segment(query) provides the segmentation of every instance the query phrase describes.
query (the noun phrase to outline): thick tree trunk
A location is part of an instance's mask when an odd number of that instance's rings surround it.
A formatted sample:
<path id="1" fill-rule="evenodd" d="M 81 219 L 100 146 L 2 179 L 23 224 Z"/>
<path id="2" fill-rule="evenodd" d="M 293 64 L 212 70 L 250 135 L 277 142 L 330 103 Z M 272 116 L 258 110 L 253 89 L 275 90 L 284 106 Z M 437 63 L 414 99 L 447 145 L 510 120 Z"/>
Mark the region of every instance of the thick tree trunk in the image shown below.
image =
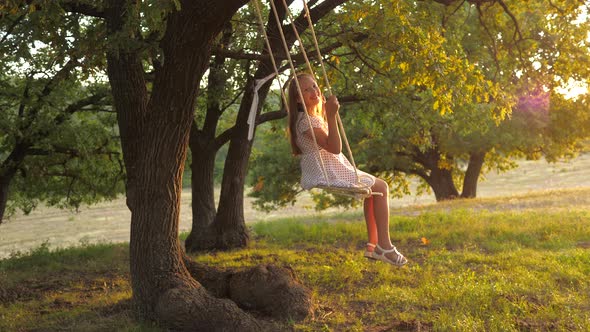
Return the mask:
<path id="1" fill-rule="evenodd" d="M 469 163 L 465 175 L 464 179 L 463 188 L 461 195 L 462 198 L 475 198 L 477 193 L 477 189 L 478 181 L 484 161 L 486 153 L 484 152 L 475 152 L 470 154 Z"/>
<path id="2" fill-rule="evenodd" d="M 415 171 L 413 172 L 425 180 L 434 191 L 436 200 L 439 201 L 448 200 L 457 198 L 459 194 L 454 183 L 451 170 L 440 167 L 441 154 L 438 150 L 436 146 L 424 152 L 417 149 L 414 152 L 414 161 L 422 166 L 424 170 Z M 450 155 L 445 157 L 449 160 L 453 158 Z M 434 136 L 432 141 L 436 142 L 436 138 Z"/>
<path id="3" fill-rule="evenodd" d="M 214 175 L 215 159 L 217 150 L 213 148 L 213 141 L 205 142 L 204 137 L 199 144 L 199 135 L 193 132 L 197 130 L 194 125 L 191 133 L 190 148 L 193 156 L 199 156 L 198 160 L 194 159 L 191 165 L 192 203 L 192 228 L 190 233 L 185 242 L 185 247 L 188 252 L 194 252 L 214 248 L 216 243 L 214 230 L 212 226 L 216 213 L 214 194 Z"/>
<path id="4" fill-rule="evenodd" d="M 14 148 L 5 160 L 0 165 L 0 224 L 2 223 L 4 216 L 8 200 L 10 183 L 21 166 L 26 156 L 26 152 L 30 145 L 21 141 L 16 144 Z"/>
<path id="5" fill-rule="evenodd" d="M 248 128 L 247 120 L 252 98 L 252 92 L 254 84 L 254 80 L 249 80 L 247 84 L 246 92 L 242 101 L 230 143 L 225 163 L 218 210 L 214 223 L 216 239 L 216 248 L 221 249 L 226 249 L 246 247 L 249 241 L 249 237 L 244 217 L 244 185 L 247 172 L 247 166 L 252 146 L 252 142 L 248 140 L 247 136 Z"/>
<path id="6" fill-rule="evenodd" d="M 6 176 L 0 176 L 0 224 L 2 223 L 7 205 L 8 196 L 11 179 Z"/>
<path id="7" fill-rule="evenodd" d="M 180 207 L 181 181 L 182 162 L 186 154 L 188 126 L 190 119 L 167 119 L 160 105 L 147 105 L 147 93 L 142 76 L 141 62 L 135 54 L 108 54 L 108 72 L 118 113 L 122 144 L 128 179 L 127 186 L 127 204 L 131 212 L 130 268 L 134 305 L 141 319 L 158 320 L 157 309 L 160 299 L 167 291 L 178 288 L 199 289 L 200 285 L 190 276 L 183 263 L 180 246 L 177 238 Z"/>
<path id="8" fill-rule="evenodd" d="M 140 318 L 159 321 L 173 330 L 207 331 L 214 330 L 238 330 L 251 331 L 260 330 L 261 326 L 254 318 L 240 310 L 232 301 L 215 299 L 191 276 L 184 263 L 184 258 L 178 238 L 178 229 L 183 166 L 186 155 L 195 100 L 199 81 L 206 67 L 213 38 L 236 10 L 247 1 L 243 0 L 217 2 L 185 0 L 181 5 L 182 10 L 168 15 L 166 32 L 161 44 L 165 61 L 163 66 L 157 70 L 151 97 L 148 97 L 139 50 L 133 50 L 132 46 L 119 44 L 119 50 L 107 53 L 108 73 L 117 112 L 128 179 L 127 188 L 127 203 L 131 213 L 130 268 L 134 305 Z M 125 35 L 131 38 L 136 29 L 126 31 L 125 27 L 135 6 L 118 0 L 110 0 L 107 21 L 109 30 L 120 38 Z M 197 161 L 201 156 L 193 156 Z"/>
<path id="9" fill-rule="evenodd" d="M 193 156 L 201 156 L 199 161 L 194 160 L 191 166 L 192 174 L 191 180 L 193 221 L 191 231 L 185 242 L 186 251 L 193 252 L 214 249 L 216 245 L 216 236 L 213 224 L 216 214 L 214 188 L 214 175 L 216 154 L 222 145 L 217 143 L 215 137 L 219 119 L 223 112 L 221 104 L 221 96 L 226 89 L 227 81 L 227 74 L 223 69 L 226 58 L 216 55 L 209 68 L 207 92 L 207 105 L 205 119 L 202 130 L 193 121 L 189 145 Z M 225 48 L 230 44 L 233 30 L 232 25 L 227 23 L 219 43 Z"/>
<path id="10" fill-rule="evenodd" d="M 435 168 L 431 170 L 429 178 L 427 181 L 433 190 L 434 191 L 436 200 L 439 201 L 454 199 L 458 198 L 459 194 L 453 181 L 451 170 Z"/>

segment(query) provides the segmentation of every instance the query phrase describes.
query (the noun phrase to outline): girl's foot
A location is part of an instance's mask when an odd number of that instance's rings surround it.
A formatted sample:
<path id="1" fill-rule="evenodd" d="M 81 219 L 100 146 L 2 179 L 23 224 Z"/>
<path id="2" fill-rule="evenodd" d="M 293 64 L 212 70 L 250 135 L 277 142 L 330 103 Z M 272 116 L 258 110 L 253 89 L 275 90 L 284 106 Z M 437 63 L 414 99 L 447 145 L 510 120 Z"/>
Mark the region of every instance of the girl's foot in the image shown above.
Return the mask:
<path id="1" fill-rule="evenodd" d="M 389 249 L 384 249 L 377 244 L 376 249 L 372 254 L 373 259 L 379 260 L 386 263 L 396 266 L 403 266 L 408 262 L 406 258 L 397 250 L 395 246 Z"/>
<path id="2" fill-rule="evenodd" d="M 364 253 L 364 257 L 372 260 L 376 260 L 376 258 L 374 257 L 376 245 L 370 242 L 366 244 L 366 249 Z"/>

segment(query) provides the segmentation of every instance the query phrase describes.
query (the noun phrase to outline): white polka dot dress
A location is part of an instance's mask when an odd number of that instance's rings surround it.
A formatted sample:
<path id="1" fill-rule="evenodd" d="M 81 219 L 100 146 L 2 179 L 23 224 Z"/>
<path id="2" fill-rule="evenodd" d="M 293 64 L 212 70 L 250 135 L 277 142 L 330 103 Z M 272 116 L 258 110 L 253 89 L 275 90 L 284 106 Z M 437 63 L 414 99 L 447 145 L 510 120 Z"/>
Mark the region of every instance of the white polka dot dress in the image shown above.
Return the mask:
<path id="1" fill-rule="evenodd" d="M 319 154 L 311 136 L 303 134 L 310 129 L 309 122 L 306 116 L 303 112 L 299 112 L 296 126 L 297 134 L 297 145 L 302 151 L 300 163 L 302 172 L 301 185 L 303 189 L 307 190 L 316 187 L 326 186 L 352 188 L 353 187 L 371 187 L 375 182 L 375 177 L 367 173 L 358 170 L 358 177 L 362 184 L 358 184 L 354 168 L 342 153 L 334 154 L 327 151 L 318 146 L 320 150 Z M 327 123 L 322 118 L 309 115 L 313 128 L 321 128 L 327 135 L 328 131 Z M 329 180 L 327 181 L 322 170 L 318 157 L 321 157 Z"/>

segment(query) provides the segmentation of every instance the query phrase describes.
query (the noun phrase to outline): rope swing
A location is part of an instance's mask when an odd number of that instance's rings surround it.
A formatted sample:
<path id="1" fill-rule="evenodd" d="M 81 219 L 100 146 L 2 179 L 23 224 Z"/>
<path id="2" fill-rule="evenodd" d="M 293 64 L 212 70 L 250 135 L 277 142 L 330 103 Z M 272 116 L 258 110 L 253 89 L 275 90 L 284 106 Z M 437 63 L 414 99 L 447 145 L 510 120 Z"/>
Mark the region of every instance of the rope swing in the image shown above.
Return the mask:
<path id="1" fill-rule="evenodd" d="M 322 159 L 315 135 L 314 130 L 310 130 L 311 135 L 317 151 L 316 159 L 321 168 L 325 181 L 328 185 L 316 185 L 317 188 L 339 195 L 343 195 L 359 199 L 369 197 L 372 195 L 383 195 L 380 193 L 373 193 L 370 186 L 360 181 L 358 172 L 342 122 L 339 114 L 337 112 L 337 122 L 350 158 L 350 162 L 354 169 L 356 179 L 356 183 L 351 186 L 337 186 L 332 183 L 327 175 L 326 168 Z M 273 52 L 264 25 L 260 8 L 259 0 L 253 0 L 255 11 L 261 31 L 264 37 L 266 45 L 275 73 L 256 82 L 254 101 L 251 110 L 251 118 L 248 122 L 252 128 L 255 121 L 256 109 L 258 102 L 257 93 L 258 87 L 266 82 L 273 77 L 276 76 L 280 84 L 279 74 Z M 296 77 L 296 71 L 284 33 L 274 0 L 269 0 L 273 15 L 278 28 L 283 47 L 297 90 L 300 99 L 304 100 L 302 91 L 299 83 Z M 316 51 L 322 73 L 329 95 L 332 95 L 332 89 L 322 60 L 322 56 L 314 29 L 307 1 L 303 0 L 303 6 Z M 288 6 L 286 0 L 282 0 L 283 5 L 295 36 L 299 44 L 299 48 L 305 60 L 308 70 L 313 75 L 314 71 L 309 60 L 303 43 L 298 32 Z M 309 127 L 313 128 L 310 116 L 306 109 L 305 113 Z M 281 95 L 284 105 L 288 105 L 284 91 L 281 88 Z"/>

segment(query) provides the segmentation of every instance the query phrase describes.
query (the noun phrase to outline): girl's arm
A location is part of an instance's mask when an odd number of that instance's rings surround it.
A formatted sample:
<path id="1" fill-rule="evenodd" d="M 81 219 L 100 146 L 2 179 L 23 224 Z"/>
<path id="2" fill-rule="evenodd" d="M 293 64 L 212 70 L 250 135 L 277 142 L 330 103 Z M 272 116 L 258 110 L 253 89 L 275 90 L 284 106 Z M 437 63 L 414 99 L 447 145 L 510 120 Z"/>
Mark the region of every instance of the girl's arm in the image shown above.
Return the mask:
<path id="1" fill-rule="evenodd" d="M 317 143 L 320 147 L 329 152 L 335 154 L 341 153 L 342 148 L 342 144 L 341 139 L 338 128 L 336 116 L 340 106 L 336 97 L 337 96 L 331 95 L 327 100 L 324 106 L 326 107 L 326 111 L 328 127 L 328 132 L 326 135 L 325 131 L 320 128 L 313 128 Z M 307 134 L 311 136 L 311 133 L 305 133 Z"/>

